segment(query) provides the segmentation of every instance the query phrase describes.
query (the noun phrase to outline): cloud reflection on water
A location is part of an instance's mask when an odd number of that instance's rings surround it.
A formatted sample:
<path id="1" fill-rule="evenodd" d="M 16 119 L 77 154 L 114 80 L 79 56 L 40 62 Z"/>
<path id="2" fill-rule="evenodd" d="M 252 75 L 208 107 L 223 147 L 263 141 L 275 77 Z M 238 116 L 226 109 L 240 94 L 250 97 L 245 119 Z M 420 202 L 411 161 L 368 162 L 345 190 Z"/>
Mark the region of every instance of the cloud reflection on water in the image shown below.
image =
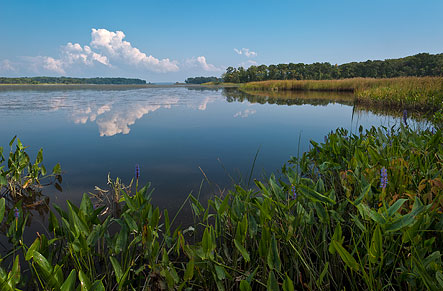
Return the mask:
<path id="1" fill-rule="evenodd" d="M 96 122 L 100 136 L 113 136 L 119 134 L 129 134 L 132 126 L 141 118 L 160 109 L 170 109 L 175 105 L 202 111 L 206 111 L 208 104 L 224 98 L 218 93 L 209 90 L 199 91 L 193 91 L 192 94 L 182 88 L 145 88 L 133 90 L 36 90 L 26 94 L 22 94 L 18 91 L 3 92 L 4 98 L 0 98 L 0 111 L 4 110 L 43 112 L 66 112 L 66 116 L 76 124 L 81 125 Z"/>

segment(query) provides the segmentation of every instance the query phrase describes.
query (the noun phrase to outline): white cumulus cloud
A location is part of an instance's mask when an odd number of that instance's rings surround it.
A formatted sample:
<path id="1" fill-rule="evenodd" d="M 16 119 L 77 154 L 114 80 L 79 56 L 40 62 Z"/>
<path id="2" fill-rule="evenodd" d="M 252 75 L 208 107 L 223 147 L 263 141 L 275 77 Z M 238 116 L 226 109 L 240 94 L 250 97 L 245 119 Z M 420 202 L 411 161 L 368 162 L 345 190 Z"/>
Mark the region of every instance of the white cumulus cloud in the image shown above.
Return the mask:
<path id="1" fill-rule="evenodd" d="M 148 55 L 142 52 L 137 48 L 132 46 L 130 42 L 124 40 L 125 34 L 121 31 L 112 32 L 105 29 L 97 29 L 93 28 L 91 34 L 91 46 L 99 50 L 103 51 L 103 54 L 107 55 L 111 58 L 120 59 L 134 65 L 140 65 L 145 67 L 150 70 L 157 72 L 175 72 L 179 70 L 179 68 L 176 61 L 172 61 L 168 58 L 162 59 L 161 60 L 156 58 L 151 55 Z"/>
<path id="2" fill-rule="evenodd" d="M 12 62 L 7 59 L 6 59 L 0 62 L 0 72 L 15 71 L 16 71 L 16 69 Z"/>
<path id="3" fill-rule="evenodd" d="M 190 59 L 187 59 L 185 63 L 189 66 L 192 67 L 198 67 L 206 71 L 211 72 L 218 72 L 224 70 L 212 64 L 207 63 L 206 57 L 204 56 L 199 56 L 196 58 L 194 57 Z"/>
<path id="4" fill-rule="evenodd" d="M 250 57 L 256 57 L 257 55 L 257 53 L 247 48 L 243 48 L 239 50 L 239 49 L 234 48 L 234 50 L 237 54 L 242 55 L 244 55 L 249 58 Z"/>
<path id="5" fill-rule="evenodd" d="M 63 47 L 63 57 L 64 61 L 68 64 L 72 64 L 79 61 L 87 65 L 92 65 L 94 61 L 110 67 L 109 59 L 105 56 L 95 52 L 88 46 L 86 44 L 83 48 L 79 43 L 72 44 L 70 41 L 66 46 Z"/>
<path id="6" fill-rule="evenodd" d="M 64 65 L 63 61 L 59 59 L 55 59 L 51 57 L 42 57 L 43 61 L 43 68 L 47 70 L 56 72 L 61 74 L 65 74 L 65 70 L 63 69 Z"/>

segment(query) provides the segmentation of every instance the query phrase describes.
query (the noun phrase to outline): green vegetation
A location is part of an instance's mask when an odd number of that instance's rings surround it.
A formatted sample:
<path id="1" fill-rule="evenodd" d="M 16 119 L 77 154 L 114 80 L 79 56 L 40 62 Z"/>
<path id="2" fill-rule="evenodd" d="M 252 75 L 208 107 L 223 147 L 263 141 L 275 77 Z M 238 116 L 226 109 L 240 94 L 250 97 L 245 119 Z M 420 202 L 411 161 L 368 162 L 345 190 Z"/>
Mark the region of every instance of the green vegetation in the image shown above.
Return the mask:
<path id="1" fill-rule="evenodd" d="M 137 175 L 134 186 L 124 186 L 119 179 L 110 182 L 110 191 L 101 190 L 93 195 L 84 194 L 80 207 L 68 202 L 65 210 L 53 205 L 58 214 L 49 213 L 49 234 L 39 234 L 31 245 L 24 244 L 23 236 L 29 214 L 23 215 L 24 207 L 19 199 L 12 207 L 5 207 L 5 198 L 0 199 L 0 219 L 13 246 L 3 258 L 0 279 L 2 290 L 25 288 L 44 290 L 162 290 L 166 289 L 239 290 L 381 290 L 441 290 L 443 286 L 442 250 L 443 246 L 443 141 L 441 128 L 436 130 L 415 130 L 403 125 L 398 128 L 373 128 L 353 134 L 341 129 L 328 135 L 323 143 L 311 142 L 312 148 L 300 157 L 291 159 L 280 177 L 271 176 L 267 182 L 256 181 L 256 189 L 246 189 L 238 185 L 225 196 L 214 195 L 205 208 L 196 197 L 189 195 L 183 205 L 189 202 L 193 212 L 195 224 L 183 230 L 166 210 L 162 211 L 152 205 L 149 185 L 139 189 Z M 8 169 L 1 167 L 2 185 L 14 176 L 16 183 L 27 183 L 27 178 L 20 179 Z M 21 164 L 11 148 L 7 166 Z M 17 140 L 16 151 L 23 153 L 23 147 Z M 28 178 L 19 168 L 15 173 Z"/>
<path id="2" fill-rule="evenodd" d="M 12 78 L 0 77 L 0 84 L 109 84 L 120 85 L 135 84 L 142 85 L 147 84 L 145 80 L 138 79 L 118 78 L 82 78 L 60 77 L 30 77 Z"/>
<path id="3" fill-rule="evenodd" d="M 351 91 L 355 93 L 356 102 L 360 104 L 380 105 L 397 108 L 408 109 L 412 109 L 420 111 L 437 111 L 443 107 L 443 77 L 404 77 L 402 78 L 376 79 L 370 78 L 359 78 L 335 80 L 283 80 L 254 82 L 242 84 L 240 88 L 247 91 L 262 90 L 271 90 L 275 91 L 294 90 L 333 91 Z"/>
<path id="4" fill-rule="evenodd" d="M 383 61 L 379 60 L 362 62 L 353 62 L 340 65 L 333 65 L 329 63 L 320 63 L 306 64 L 300 63 L 296 64 L 292 63 L 287 64 L 251 66 L 249 69 L 228 67 L 222 77 L 225 82 L 242 83 L 257 81 L 276 80 L 319 80 L 338 79 L 362 77 L 365 78 L 387 78 L 413 76 L 421 77 L 428 76 L 443 76 L 443 54 L 438 54 L 434 55 L 425 53 L 415 55 L 397 59 L 388 59 Z"/>
<path id="5" fill-rule="evenodd" d="M 186 84 L 199 84 L 208 83 L 210 82 L 216 84 L 221 83 L 223 80 L 221 78 L 213 77 L 196 77 L 192 78 L 187 78 L 185 81 Z"/>

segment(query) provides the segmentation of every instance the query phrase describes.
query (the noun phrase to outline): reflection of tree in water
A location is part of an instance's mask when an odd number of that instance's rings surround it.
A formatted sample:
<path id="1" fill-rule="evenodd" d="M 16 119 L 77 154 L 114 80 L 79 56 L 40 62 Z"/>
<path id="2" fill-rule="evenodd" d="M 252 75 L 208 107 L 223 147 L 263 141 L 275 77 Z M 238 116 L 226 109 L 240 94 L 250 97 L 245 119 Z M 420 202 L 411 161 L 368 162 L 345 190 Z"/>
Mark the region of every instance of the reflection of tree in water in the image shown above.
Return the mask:
<path id="1" fill-rule="evenodd" d="M 242 91 L 235 88 L 225 88 L 222 93 L 228 102 L 240 102 L 247 101 L 251 103 L 286 105 L 302 105 L 307 104 L 317 106 L 325 106 L 331 103 L 338 103 L 352 106 L 354 103 L 353 94 L 347 93 L 316 92 L 308 91 L 285 91 L 281 92 L 263 91 Z"/>
<path id="2" fill-rule="evenodd" d="M 186 87 L 188 90 L 193 91 L 213 91 L 217 92 L 223 88 L 219 87 L 211 87 L 197 86 L 193 87 L 195 86 L 193 86 Z"/>
<path id="3" fill-rule="evenodd" d="M 365 113 L 369 112 L 379 116 L 384 116 L 403 117 L 403 109 L 399 108 L 394 108 L 383 106 L 364 104 L 354 104 L 354 93 L 334 92 L 304 91 L 244 91 L 234 88 L 225 88 L 222 93 L 228 102 L 242 102 L 247 101 L 251 103 L 286 105 L 304 105 L 325 106 L 332 103 L 336 103 L 346 105 L 353 106 L 354 113 Z M 409 117 L 417 121 L 422 121 L 426 120 L 427 114 L 422 112 L 416 112 L 412 111 L 408 112 Z"/>

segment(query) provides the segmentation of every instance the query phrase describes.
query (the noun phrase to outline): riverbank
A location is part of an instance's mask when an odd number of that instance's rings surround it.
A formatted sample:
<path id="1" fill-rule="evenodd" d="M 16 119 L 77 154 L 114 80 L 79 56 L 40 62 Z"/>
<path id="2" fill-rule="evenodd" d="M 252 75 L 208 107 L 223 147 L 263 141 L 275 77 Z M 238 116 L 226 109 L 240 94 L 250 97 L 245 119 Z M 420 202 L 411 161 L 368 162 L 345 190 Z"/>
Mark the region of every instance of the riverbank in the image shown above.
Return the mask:
<path id="1" fill-rule="evenodd" d="M 410 109 L 420 111 L 437 111 L 443 108 L 443 77 L 405 77 L 403 78 L 375 79 L 373 78 L 358 78 L 335 80 L 282 80 L 255 82 L 245 83 L 240 86 L 240 90 L 251 91 L 337 91 L 354 92 L 356 103 L 386 106 L 404 109 Z"/>
<path id="2" fill-rule="evenodd" d="M 118 179 L 109 181 L 110 189 L 93 195 L 84 194 L 81 204 L 77 206 L 69 202 L 63 210 L 54 204 L 58 215 L 50 214 L 47 234 L 39 234 L 31 245 L 24 245 L 23 238 L 29 213 L 20 202 L 12 203 L 10 197 L 0 199 L 0 220 L 7 231 L 3 232 L 13 242 L 13 248 L 3 257 L 0 281 L 4 286 L 39 289 L 49 288 L 71 290 L 80 284 L 89 290 L 119 289 L 138 289 L 148 285 L 152 289 L 179 289 L 292 290 L 337 290 L 345 288 L 352 290 L 379 290 L 388 285 L 394 290 L 440 290 L 443 286 L 443 269 L 440 251 L 443 247 L 443 154 L 441 129 L 418 130 L 402 125 L 396 128 L 373 128 L 352 134 L 343 129 L 328 134 L 322 143 L 311 142 L 312 148 L 298 158 L 291 158 L 278 177 L 271 175 L 268 180 L 256 181 L 255 189 L 236 185 L 226 195 L 216 194 L 206 203 L 189 194 L 182 206 L 192 208 L 194 225 L 181 229 L 173 216 L 152 206 L 150 186 L 138 187 L 139 171 L 137 167 L 133 187 L 127 188 Z M 15 185 L 22 195 L 32 194 L 32 184 L 19 169 L 9 176 L 1 167 L 0 174 Z M 18 141 L 10 161 L 22 165 L 25 148 Z M 41 177 L 41 156 L 31 168 L 30 177 Z M 53 171 L 57 176 L 60 170 L 58 166 Z"/>

